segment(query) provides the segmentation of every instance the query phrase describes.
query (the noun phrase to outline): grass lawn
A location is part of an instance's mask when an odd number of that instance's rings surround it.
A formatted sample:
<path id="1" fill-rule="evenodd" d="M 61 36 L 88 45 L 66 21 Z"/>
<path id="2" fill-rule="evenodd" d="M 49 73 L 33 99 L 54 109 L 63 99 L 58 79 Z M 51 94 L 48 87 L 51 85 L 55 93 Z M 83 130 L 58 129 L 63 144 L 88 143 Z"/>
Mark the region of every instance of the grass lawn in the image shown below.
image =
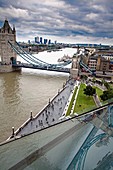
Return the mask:
<path id="1" fill-rule="evenodd" d="M 69 106 L 67 111 L 66 116 L 70 115 L 73 104 L 75 97 L 77 89 L 77 87 L 76 87 L 72 96 Z"/>
<path id="2" fill-rule="evenodd" d="M 94 86 L 92 87 L 96 89 L 96 92 L 98 96 L 100 101 L 102 101 L 100 97 L 101 94 L 102 96 L 103 92 L 100 88 Z"/>
<path id="3" fill-rule="evenodd" d="M 77 99 L 74 109 L 74 113 L 75 112 L 79 114 L 82 113 L 87 110 L 88 111 L 95 107 L 96 107 L 95 103 L 92 96 L 87 96 L 85 95 L 83 90 L 86 88 L 85 84 L 81 84 L 80 87 Z"/>

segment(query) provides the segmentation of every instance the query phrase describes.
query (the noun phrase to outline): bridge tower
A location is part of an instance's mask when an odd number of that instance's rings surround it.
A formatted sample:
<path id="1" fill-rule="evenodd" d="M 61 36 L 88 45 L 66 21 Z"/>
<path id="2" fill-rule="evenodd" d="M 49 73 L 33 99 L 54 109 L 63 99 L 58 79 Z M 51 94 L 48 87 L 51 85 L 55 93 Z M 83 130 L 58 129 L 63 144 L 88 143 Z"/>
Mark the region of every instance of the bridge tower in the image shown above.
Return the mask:
<path id="1" fill-rule="evenodd" d="M 0 28 L 0 57 L 1 61 L 0 66 L 0 72 L 8 72 L 15 71 L 15 70 L 12 66 L 13 63 L 16 63 L 16 54 L 11 48 L 8 42 L 9 41 L 13 44 L 15 43 L 16 39 L 16 31 L 14 25 L 12 30 L 12 28 L 11 28 L 7 19 L 5 19 L 4 24 L 2 28 Z"/>
<path id="2" fill-rule="evenodd" d="M 77 79 L 79 75 L 78 73 L 79 67 L 79 60 L 77 56 L 73 56 L 72 61 L 72 66 L 70 70 L 70 77 L 74 79 Z"/>

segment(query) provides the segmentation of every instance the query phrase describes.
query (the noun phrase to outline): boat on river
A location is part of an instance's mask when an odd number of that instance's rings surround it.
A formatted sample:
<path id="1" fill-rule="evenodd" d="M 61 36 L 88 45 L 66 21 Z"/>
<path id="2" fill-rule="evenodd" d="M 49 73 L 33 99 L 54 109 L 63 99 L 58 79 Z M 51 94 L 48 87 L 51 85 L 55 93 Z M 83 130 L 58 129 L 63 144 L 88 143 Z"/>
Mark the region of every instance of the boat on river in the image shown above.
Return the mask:
<path id="1" fill-rule="evenodd" d="M 62 63 L 60 62 L 65 62 L 73 60 L 71 59 L 73 58 L 68 55 L 64 55 L 64 56 L 58 59 L 57 62 Z"/>

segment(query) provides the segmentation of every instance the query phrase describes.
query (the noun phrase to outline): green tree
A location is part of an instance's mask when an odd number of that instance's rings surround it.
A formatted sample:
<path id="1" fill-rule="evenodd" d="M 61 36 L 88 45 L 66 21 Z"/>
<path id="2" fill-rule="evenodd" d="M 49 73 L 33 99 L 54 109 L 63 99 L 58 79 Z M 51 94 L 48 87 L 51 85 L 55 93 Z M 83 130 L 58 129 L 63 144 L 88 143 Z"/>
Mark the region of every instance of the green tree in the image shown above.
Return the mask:
<path id="1" fill-rule="evenodd" d="M 110 89 L 110 84 L 106 81 L 103 79 L 102 81 L 102 85 L 103 83 L 105 87 L 110 90 L 111 88 Z"/>
<path id="2" fill-rule="evenodd" d="M 110 87 L 109 83 L 105 81 L 104 84 L 104 86 L 108 89 L 110 89 Z"/>
<path id="3" fill-rule="evenodd" d="M 94 77 L 93 76 L 92 82 L 95 83 L 96 82 L 96 78 Z"/>
<path id="4" fill-rule="evenodd" d="M 87 75 L 81 75 L 81 79 L 86 80 L 88 79 Z"/>
<path id="5" fill-rule="evenodd" d="M 96 89 L 89 85 L 85 87 L 87 88 L 84 89 L 84 94 L 90 96 L 94 96 L 92 95 L 96 94 Z"/>
<path id="6" fill-rule="evenodd" d="M 106 100 L 113 98 L 113 90 L 111 89 L 104 91 L 102 95 L 100 95 L 101 100 L 105 101 Z"/>

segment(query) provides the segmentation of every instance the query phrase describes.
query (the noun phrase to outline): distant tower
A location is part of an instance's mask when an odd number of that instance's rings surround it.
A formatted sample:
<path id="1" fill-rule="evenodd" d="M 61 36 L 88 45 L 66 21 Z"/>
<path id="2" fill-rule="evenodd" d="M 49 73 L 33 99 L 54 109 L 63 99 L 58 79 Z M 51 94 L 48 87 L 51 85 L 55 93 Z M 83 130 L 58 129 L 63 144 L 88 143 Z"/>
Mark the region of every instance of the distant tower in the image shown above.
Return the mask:
<path id="1" fill-rule="evenodd" d="M 57 44 L 57 41 L 55 40 L 54 44 Z"/>
<path id="2" fill-rule="evenodd" d="M 47 44 L 47 39 L 44 39 L 44 44 Z"/>
<path id="3" fill-rule="evenodd" d="M 77 79 L 79 75 L 79 60 L 77 56 L 73 56 L 72 61 L 72 66 L 70 70 L 70 77 L 74 79 Z"/>
<path id="4" fill-rule="evenodd" d="M 13 30 L 10 26 L 7 19 L 4 22 L 4 24 L 2 28 L 0 28 L 0 54 L 1 62 L 2 66 L 0 66 L 0 72 L 4 72 L 2 71 L 7 72 L 15 70 L 12 68 L 12 64 L 15 63 L 16 63 L 16 53 L 13 51 L 8 43 L 9 40 L 12 44 L 15 44 L 16 38 L 16 33 L 15 26 L 13 26 Z"/>
<path id="5" fill-rule="evenodd" d="M 28 40 L 28 44 L 31 44 L 30 40 Z"/>
<path id="6" fill-rule="evenodd" d="M 48 43 L 49 44 L 51 44 L 51 40 L 49 38 Z"/>
<path id="7" fill-rule="evenodd" d="M 42 37 L 40 37 L 40 44 L 42 44 Z"/>
<path id="8" fill-rule="evenodd" d="M 39 37 L 37 37 L 39 36 L 35 37 L 35 43 L 39 43 Z"/>

